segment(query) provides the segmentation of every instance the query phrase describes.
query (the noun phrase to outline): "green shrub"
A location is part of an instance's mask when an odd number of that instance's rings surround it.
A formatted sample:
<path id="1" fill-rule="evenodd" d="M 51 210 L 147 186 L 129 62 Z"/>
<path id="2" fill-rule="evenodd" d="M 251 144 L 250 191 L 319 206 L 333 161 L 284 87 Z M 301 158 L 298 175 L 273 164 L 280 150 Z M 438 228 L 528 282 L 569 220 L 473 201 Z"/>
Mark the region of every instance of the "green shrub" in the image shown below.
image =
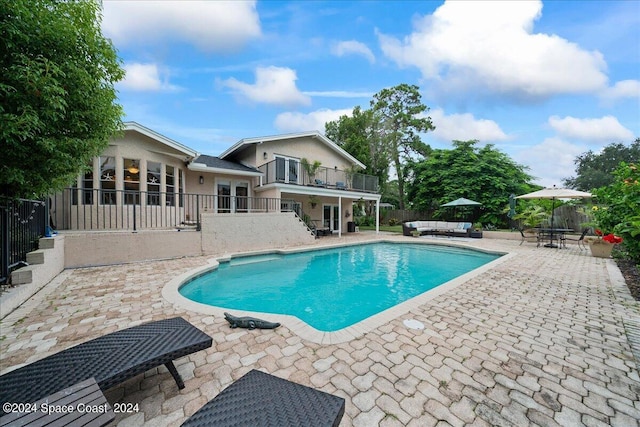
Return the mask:
<path id="1" fill-rule="evenodd" d="M 640 264 L 640 171 L 638 165 L 621 162 L 614 174 L 616 178 L 613 184 L 599 188 L 593 191 L 598 203 L 593 210 L 596 225 L 605 233 L 614 233 L 624 238 L 623 245 L 629 258 L 637 264 Z"/>
<path id="2" fill-rule="evenodd" d="M 400 224 L 400 221 L 396 218 L 390 218 L 388 221 L 388 225 L 390 226 L 394 226 Z"/>

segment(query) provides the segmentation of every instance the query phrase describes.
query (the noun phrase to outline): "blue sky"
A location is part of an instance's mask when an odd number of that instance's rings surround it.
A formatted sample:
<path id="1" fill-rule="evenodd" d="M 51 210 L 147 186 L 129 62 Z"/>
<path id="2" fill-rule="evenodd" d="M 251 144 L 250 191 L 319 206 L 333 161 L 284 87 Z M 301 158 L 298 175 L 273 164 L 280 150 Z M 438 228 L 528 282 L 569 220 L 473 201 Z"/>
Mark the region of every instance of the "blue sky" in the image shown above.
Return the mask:
<path id="1" fill-rule="evenodd" d="M 402 1 L 117 1 L 105 0 L 102 29 L 115 45 L 128 75 L 116 87 L 128 121 L 135 121 L 205 154 L 218 155 L 238 139 L 311 130 L 324 131 L 324 123 L 350 113 L 357 104 L 367 109 L 374 93 L 401 83 L 417 84 L 436 130 L 423 135 L 423 141 L 435 148 L 450 148 L 452 140 L 478 139 L 482 145 L 490 143 L 527 167 L 540 185 L 561 185 L 562 179 L 574 174 L 573 160 L 588 149 L 596 151 L 613 142 L 632 143 L 640 133 L 640 1 L 448 1 L 444 2 Z"/>

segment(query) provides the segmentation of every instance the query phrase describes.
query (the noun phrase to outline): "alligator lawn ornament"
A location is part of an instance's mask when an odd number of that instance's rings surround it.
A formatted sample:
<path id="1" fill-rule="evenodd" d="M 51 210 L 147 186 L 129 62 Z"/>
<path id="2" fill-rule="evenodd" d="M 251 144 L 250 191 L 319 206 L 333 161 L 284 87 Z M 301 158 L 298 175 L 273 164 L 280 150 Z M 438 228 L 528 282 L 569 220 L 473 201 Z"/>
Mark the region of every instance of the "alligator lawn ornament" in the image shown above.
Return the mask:
<path id="1" fill-rule="evenodd" d="M 225 318 L 229 323 L 231 328 L 238 328 L 236 327 L 246 328 L 252 330 L 257 328 L 260 329 L 274 329 L 280 326 L 280 323 L 269 322 L 267 321 L 251 317 L 236 317 L 226 312 L 224 314 Z"/>

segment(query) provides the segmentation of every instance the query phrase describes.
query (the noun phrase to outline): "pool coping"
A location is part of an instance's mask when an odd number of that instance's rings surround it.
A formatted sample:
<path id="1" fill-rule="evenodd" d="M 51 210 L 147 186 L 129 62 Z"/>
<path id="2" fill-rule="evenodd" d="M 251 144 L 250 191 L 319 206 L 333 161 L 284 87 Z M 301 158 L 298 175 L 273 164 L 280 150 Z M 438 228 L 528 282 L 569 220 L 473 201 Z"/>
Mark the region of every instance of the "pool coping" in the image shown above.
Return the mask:
<path id="1" fill-rule="evenodd" d="M 190 270 L 171 279 L 162 289 L 162 295 L 165 300 L 179 307 L 198 313 L 223 317 L 225 312 L 233 312 L 233 316 L 248 316 L 257 317 L 268 321 L 281 323 L 301 338 L 319 344 L 339 344 L 360 338 L 369 332 L 400 317 L 411 318 L 410 312 L 431 300 L 454 289 L 473 278 L 492 269 L 513 257 L 515 253 L 488 250 L 456 242 L 449 241 L 399 240 L 384 238 L 380 238 L 361 242 L 345 242 L 322 246 L 308 246 L 291 248 L 243 252 L 213 257 L 207 261 L 206 265 Z M 469 249 L 502 256 L 492 261 L 401 303 L 380 312 L 348 327 L 332 332 L 319 331 L 293 315 L 256 312 L 231 309 L 204 304 L 193 301 L 181 295 L 178 291 L 182 285 L 196 277 L 218 268 L 220 263 L 229 261 L 234 258 L 259 255 L 276 254 L 283 255 L 374 243 L 390 243 L 447 246 Z"/>

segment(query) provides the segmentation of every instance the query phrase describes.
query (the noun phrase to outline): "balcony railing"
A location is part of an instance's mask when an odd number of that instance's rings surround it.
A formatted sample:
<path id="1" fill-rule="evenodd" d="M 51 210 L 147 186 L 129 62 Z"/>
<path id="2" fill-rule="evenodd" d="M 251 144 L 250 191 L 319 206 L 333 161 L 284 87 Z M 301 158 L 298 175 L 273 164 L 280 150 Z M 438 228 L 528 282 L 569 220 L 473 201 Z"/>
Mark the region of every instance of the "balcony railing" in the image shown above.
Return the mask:
<path id="1" fill-rule="evenodd" d="M 111 190 L 68 188 L 51 197 L 51 210 L 52 226 L 58 230 L 120 230 L 165 229 L 190 226 L 200 229 L 200 217 L 203 212 L 222 213 L 288 212 L 293 211 L 300 215 L 300 204 L 292 200 L 275 198 L 175 193 L 169 193 L 142 191 Z"/>
<path id="2" fill-rule="evenodd" d="M 273 183 L 282 183 L 330 188 L 345 190 L 366 192 L 371 193 L 378 193 L 378 177 L 359 173 L 354 173 L 334 168 L 319 167 L 313 176 L 310 176 L 301 165 L 300 162 L 292 159 L 277 159 L 257 167 L 264 175 L 262 178 L 261 185 Z"/>

